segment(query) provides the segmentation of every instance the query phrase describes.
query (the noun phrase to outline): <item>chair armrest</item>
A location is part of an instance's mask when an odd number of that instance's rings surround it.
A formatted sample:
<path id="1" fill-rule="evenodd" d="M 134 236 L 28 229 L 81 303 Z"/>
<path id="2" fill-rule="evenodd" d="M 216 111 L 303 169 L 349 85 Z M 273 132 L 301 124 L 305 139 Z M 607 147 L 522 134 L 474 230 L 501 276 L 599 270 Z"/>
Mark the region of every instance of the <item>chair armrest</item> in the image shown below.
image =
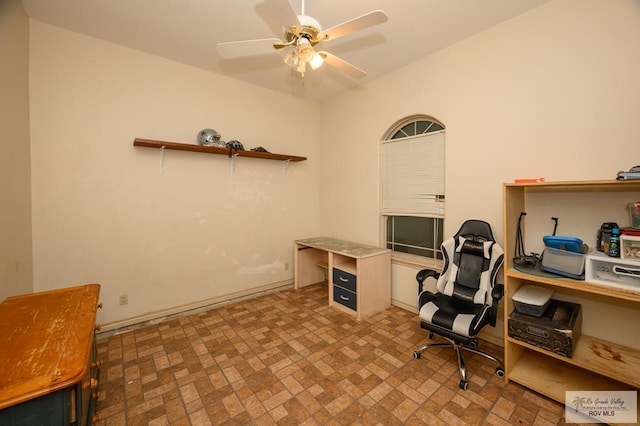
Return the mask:
<path id="1" fill-rule="evenodd" d="M 504 294 L 504 285 L 502 284 L 495 284 L 492 290 L 491 296 L 495 303 L 501 300 Z"/>
<path id="2" fill-rule="evenodd" d="M 418 281 L 418 294 L 422 293 L 423 289 L 423 284 L 426 279 L 430 277 L 435 279 L 439 279 L 440 274 L 438 271 L 430 269 L 423 269 L 418 272 L 416 276 L 416 280 Z"/>
<path id="3" fill-rule="evenodd" d="M 495 327 L 497 320 L 498 305 L 499 301 L 503 298 L 504 294 L 504 284 L 495 284 L 492 290 L 491 296 L 493 300 L 493 303 L 491 308 L 490 319 L 490 324 Z"/>

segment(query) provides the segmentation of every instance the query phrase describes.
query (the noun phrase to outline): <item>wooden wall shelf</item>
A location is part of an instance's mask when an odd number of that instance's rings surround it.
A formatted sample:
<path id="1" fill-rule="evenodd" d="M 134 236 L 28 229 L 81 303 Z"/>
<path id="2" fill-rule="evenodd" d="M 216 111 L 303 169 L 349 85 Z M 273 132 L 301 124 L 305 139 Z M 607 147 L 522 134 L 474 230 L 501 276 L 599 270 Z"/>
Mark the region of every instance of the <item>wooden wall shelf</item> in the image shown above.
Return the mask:
<path id="1" fill-rule="evenodd" d="M 211 146 L 202 146 L 202 145 L 163 141 L 135 138 L 133 144 L 134 146 L 138 146 L 154 148 L 162 148 L 174 150 L 189 151 L 231 156 L 229 154 L 236 154 L 241 157 L 249 157 L 285 161 L 289 160 L 295 162 L 303 161 L 307 159 L 306 157 L 296 156 L 281 154 L 249 151 L 233 150 Z"/>

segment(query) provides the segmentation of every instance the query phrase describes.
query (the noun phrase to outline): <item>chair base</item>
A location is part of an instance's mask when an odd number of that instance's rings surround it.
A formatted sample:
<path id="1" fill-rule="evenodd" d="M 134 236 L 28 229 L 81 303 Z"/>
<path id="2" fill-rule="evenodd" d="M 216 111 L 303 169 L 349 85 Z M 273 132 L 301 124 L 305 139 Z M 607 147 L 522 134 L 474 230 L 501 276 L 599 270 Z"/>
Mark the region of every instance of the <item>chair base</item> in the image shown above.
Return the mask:
<path id="1" fill-rule="evenodd" d="M 505 375 L 504 368 L 502 360 L 490 354 L 475 348 L 475 340 L 471 341 L 473 346 L 466 346 L 445 337 L 442 337 L 448 342 L 437 342 L 424 344 L 415 351 L 413 355 L 415 359 L 419 359 L 422 352 L 430 347 L 452 347 L 456 350 L 461 378 L 459 383 L 459 387 L 464 390 L 467 390 L 468 384 L 466 370 L 466 366 L 462 352 L 463 349 L 476 354 L 480 355 L 497 363 L 498 365 L 495 372 L 498 377 L 504 377 Z M 433 338 L 433 336 L 430 332 L 429 338 Z"/>

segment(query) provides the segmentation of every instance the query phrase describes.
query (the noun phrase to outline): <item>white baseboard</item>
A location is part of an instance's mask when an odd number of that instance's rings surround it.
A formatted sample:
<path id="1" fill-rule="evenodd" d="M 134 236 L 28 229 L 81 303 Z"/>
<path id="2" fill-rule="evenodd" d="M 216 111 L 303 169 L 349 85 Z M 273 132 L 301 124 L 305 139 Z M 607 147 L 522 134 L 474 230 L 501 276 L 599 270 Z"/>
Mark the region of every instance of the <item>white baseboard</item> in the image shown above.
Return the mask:
<path id="1" fill-rule="evenodd" d="M 416 306 L 414 306 L 410 305 L 398 300 L 392 299 L 391 303 L 392 305 L 410 312 L 416 313 L 417 316 L 417 313 Z"/>
<path id="2" fill-rule="evenodd" d="M 109 323 L 101 324 L 101 329 L 97 336 L 103 337 L 103 335 L 118 334 L 146 325 L 159 323 L 172 318 L 210 309 L 239 301 L 257 297 L 266 294 L 280 291 L 293 286 L 293 281 L 291 279 L 270 284 L 220 296 L 170 308 L 152 312 L 146 313 L 142 315 L 122 320 Z"/>

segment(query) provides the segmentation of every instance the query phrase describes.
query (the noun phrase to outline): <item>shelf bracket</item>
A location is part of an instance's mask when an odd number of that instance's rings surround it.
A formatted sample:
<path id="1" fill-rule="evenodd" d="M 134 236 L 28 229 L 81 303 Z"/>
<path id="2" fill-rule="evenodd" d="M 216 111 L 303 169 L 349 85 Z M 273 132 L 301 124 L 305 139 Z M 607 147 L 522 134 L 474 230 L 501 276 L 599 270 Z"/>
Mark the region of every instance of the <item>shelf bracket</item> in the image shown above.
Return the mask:
<path id="1" fill-rule="evenodd" d="M 162 174 L 164 173 L 164 160 L 165 146 L 161 146 L 160 149 L 160 156 L 159 173 Z"/>
<path id="2" fill-rule="evenodd" d="M 235 170 L 236 162 L 238 155 L 237 153 L 233 154 L 232 154 L 229 156 L 231 161 L 230 160 L 231 168 L 231 173 L 233 174 Z"/>
<path id="3" fill-rule="evenodd" d="M 283 175 L 286 176 L 287 176 L 289 165 L 291 161 L 290 159 L 286 159 L 288 160 L 283 160 Z"/>

